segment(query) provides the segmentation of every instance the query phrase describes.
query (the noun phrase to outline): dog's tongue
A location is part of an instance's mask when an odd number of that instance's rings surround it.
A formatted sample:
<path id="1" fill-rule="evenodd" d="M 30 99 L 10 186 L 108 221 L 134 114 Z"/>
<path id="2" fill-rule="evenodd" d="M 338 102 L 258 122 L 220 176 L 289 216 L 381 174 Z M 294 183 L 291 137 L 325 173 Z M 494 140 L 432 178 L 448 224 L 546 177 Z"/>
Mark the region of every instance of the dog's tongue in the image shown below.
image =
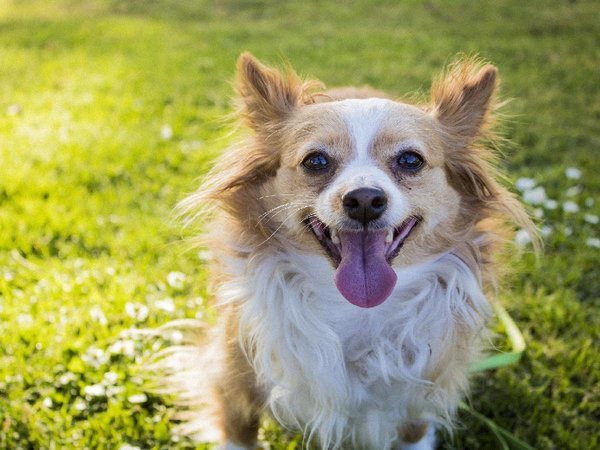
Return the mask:
<path id="1" fill-rule="evenodd" d="M 339 232 L 341 244 L 341 261 L 335 273 L 335 282 L 338 289 L 347 300 L 357 306 L 367 308 L 379 305 L 389 297 L 397 281 L 397 275 L 385 259 L 385 242 L 386 230 L 367 231 L 366 230 L 359 232 Z"/>

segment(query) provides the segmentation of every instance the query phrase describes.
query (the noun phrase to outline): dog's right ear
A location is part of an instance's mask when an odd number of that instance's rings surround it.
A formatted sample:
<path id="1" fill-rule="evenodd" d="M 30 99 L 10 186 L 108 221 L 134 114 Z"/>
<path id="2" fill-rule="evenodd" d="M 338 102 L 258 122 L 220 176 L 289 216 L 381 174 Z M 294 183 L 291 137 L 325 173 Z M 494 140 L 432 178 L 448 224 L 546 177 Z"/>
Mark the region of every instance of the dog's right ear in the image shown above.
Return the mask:
<path id="1" fill-rule="evenodd" d="M 241 101 L 241 114 L 247 124 L 256 131 L 271 131 L 273 126 L 280 122 L 298 106 L 312 102 L 309 90 L 317 84 L 313 82 L 305 82 L 290 68 L 282 72 L 264 65 L 249 53 L 245 52 L 240 55 L 237 64 L 237 91 Z"/>

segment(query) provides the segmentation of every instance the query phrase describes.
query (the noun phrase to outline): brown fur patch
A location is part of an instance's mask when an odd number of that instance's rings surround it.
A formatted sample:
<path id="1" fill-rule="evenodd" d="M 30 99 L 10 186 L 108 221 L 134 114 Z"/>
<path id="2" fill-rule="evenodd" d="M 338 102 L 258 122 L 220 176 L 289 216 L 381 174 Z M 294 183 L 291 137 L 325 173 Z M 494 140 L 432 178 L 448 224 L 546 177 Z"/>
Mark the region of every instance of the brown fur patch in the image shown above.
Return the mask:
<path id="1" fill-rule="evenodd" d="M 427 432 L 428 426 L 426 423 L 418 422 L 410 422 L 399 427 L 398 428 L 398 435 L 402 442 L 408 444 L 412 444 L 420 441 L 424 437 Z"/>
<path id="2" fill-rule="evenodd" d="M 233 311 L 229 311 L 224 321 L 225 333 L 224 347 L 222 350 L 224 358 L 220 376 L 217 380 L 214 391 L 217 411 L 217 419 L 222 431 L 223 439 L 250 448 L 256 444 L 260 415 L 263 405 L 263 396 L 257 386 L 254 373 L 245 355 L 239 346 L 237 317 Z"/>

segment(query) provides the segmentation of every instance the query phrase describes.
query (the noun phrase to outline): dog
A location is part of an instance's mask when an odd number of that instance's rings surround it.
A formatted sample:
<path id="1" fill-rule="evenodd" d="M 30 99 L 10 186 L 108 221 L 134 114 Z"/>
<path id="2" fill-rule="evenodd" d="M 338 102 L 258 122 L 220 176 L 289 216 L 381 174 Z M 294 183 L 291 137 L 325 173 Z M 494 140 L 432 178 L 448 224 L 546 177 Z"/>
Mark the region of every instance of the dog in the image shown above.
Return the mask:
<path id="1" fill-rule="evenodd" d="M 191 340 L 167 351 L 167 392 L 177 393 L 185 421 L 181 430 L 199 440 L 219 442 L 224 449 L 256 449 L 260 418 L 266 410 L 283 426 L 302 430 L 306 447 L 313 443 L 324 449 L 434 449 L 437 429 L 452 429 L 457 404 L 467 392 L 469 367 L 479 356 L 487 338 L 486 325 L 491 315 L 490 299 L 497 283 L 497 255 L 516 225 L 535 234 L 535 227 L 515 196 L 499 182 L 494 113 L 496 109 L 497 69 L 474 58 L 461 58 L 432 83 L 430 100 L 422 104 L 398 101 L 372 88 L 325 89 L 320 82 L 304 80 L 289 67 L 279 70 L 264 65 L 247 52 L 236 63 L 239 116 L 248 133 L 242 142 L 222 154 L 200 188 L 179 205 L 191 222 L 208 214 L 202 205 L 213 205 L 203 242 L 211 253 L 210 275 L 218 317 L 217 326 L 199 332 L 201 344 Z"/>

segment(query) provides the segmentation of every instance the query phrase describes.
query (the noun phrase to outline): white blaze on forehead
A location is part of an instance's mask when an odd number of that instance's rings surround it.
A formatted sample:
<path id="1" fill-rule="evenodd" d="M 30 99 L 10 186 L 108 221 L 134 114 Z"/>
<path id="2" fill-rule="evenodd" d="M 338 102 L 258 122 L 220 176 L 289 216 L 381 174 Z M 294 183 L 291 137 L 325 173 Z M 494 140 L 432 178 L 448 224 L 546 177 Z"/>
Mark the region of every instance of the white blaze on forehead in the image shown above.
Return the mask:
<path id="1" fill-rule="evenodd" d="M 371 99 L 352 99 L 340 101 L 335 103 L 336 110 L 345 123 L 352 142 L 352 154 L 348 159 L 347 163 L 317 202 L 317 212 L 321 219 L 335 221 L 335 215 L 333 206 L 346 192 L 363 187 L 374 187 L 382 189 L 388 197 L 387 220 L 394 225 L 404 220 L 408 211 L 408 203 L 398 189 L 395 183 L 379 165 L 370 153 L 373 142 L 380 132 L 385 120 L 393 111 L 396 102 L 385 99 L 373 98 Z"/>
<path id="2" fill-rule="evenodd" d="M 377 135 L 386 116 L 390 114 L 394 103 L 390 100 L 378 98 L 373 98 L 369 99 L 350 99 L 336 102 L 335 106 L 345 123 L 352 138 L 355 154 L 355 159 L 359 161 L 366 161 L 370 159 L 369 154 L 369 150 L 373 141 Z"/>

